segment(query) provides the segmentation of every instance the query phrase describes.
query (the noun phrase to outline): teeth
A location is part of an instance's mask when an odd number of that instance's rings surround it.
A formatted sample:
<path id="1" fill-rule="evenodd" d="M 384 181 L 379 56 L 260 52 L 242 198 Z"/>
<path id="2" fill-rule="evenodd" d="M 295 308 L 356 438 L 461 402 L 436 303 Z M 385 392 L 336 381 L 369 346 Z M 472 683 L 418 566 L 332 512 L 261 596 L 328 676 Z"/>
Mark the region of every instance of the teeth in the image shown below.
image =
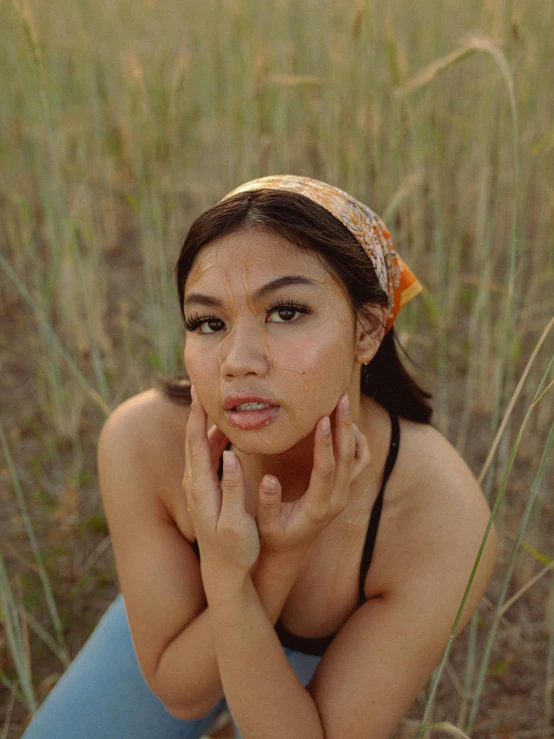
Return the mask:
<path id="1" fill-rule="evenodd" d="M 257 402 L 252 402 L 250 403 L 245 403 L 236 407 L 235 410 L 257 410 L 264 409 L 270 407 L 270 405 Z"/>

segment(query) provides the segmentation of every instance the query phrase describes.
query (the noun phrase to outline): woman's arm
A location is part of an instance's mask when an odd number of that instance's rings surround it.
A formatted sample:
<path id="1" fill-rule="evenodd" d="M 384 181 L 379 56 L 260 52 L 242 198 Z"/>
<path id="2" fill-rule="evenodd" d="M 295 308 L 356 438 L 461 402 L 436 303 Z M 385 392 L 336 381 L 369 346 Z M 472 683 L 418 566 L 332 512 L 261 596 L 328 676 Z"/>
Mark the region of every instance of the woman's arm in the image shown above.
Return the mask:
<path id="1" fill-rule="evenodd" d="M 296 579 L 312 543 L 321 531 L 345 506 L 358 442 L 351 424 L 347 395 L 341 398 L 339 415 L 335 417 L 335 450 L 328 416 L 321 418 L 314 440 L 314 463 L 309 487 L 304 496 L 292 506 L 281 503 L 279 483 L 272 492 L 260 482 L 257 521 L 245 508 L 245 475 L 241 462 L 230 452 L 224 452 L 222 481 L 213 484 L 214 456 L 205 412 L 193 388 L 193 400 L 186 435 L 186 468 L 183 482 L 202 556 L 201 575 L 208 603 L 217 660 L 225 695 L 241 734 L 253 737 L 302 736 L 318 739 L 324 735 L 316 706 L 292 670 L 251 579 L 251 573 L 262 551 L 260 536 L 279 564 L 274 585 L 285 598 Z"/>
<path id="2" fill-rule="evenodd" d="M 304 688 L 292 670 L 260 602 L 249 575 L 222 580 L 214 567 L 213 573 L 204 564 L 202 574 L 214 629 L 215 649 L 226 699 L 242 739 L 281 739 L 288 736 L 298 739 L 385 739 L 389 737 L 438 664 L 449 641 L 464 628 L 485 591 L 497 557 L 497 538 L 491 519 L 491 511 L 470 470 L 458 454 L 440 435 L 434 440 L 431 432 L 403 492 L 407 499 L 416 499 L 423 489 L 425 502 L 415 514 L 397 522 L 397 536 L 403 544 L 386 591 L 357 608 L 340 630 L 320 662 L 310 683 Z"/>
<path id="3" fill-rule="evenodd" d="M 242 739 L 281 739 L 286 736 L 298 739 L 324 739 L 323 729 L 315 702 L 303 686 L 289 663 L 250 576 L 241 581 L 237 580 L 223 584 L 215 577 L 205 576 L 204 580 L 213 630 L 216 655 L 226 699 Z M 298 568 L 282 565 L 279 583 L 273 582 L 272 587 L 284 588 L 287 582 L 291 587 L 298 574 Z"/>
<path id="4" fill-rule="evenodd" d="M 213 623 L 209 606 L 180 632 L 162 654 L 153 679 L 157 696 L 165 696 L 164 704 L 168 711 L 177 718 L 188 719 L 200 718 L 207 714 L 224 695 L 214 642 Z M 281 563 L 271 554 L 266 554 L 262 551 L 253 571 L 251 582 L 257 594 L 258 602 L 264 610 L 267 623 L 274 627 L 299 571 L 299 567 L 284 569 Z M 170 704 L 168 696 L 174 696 Z"/>
<path id="5" fill-rule="evenodd" d="M 133 643 L 141 671 L 149 687 L 174 716 L 187 719 L 205 715 L 223 695 L 199 564 L 191 546 L 161 503 L 157 490 L 161 483 L 158 463 L 154 464 L 148 460 L 164 459 L 163 435 L 152 420 L 157 418 L 149 404 L 127 401 L 117 408 L 103 427 L 98 443 L 98 470 L 101 497 L 111 536 L 120 588 L 123 594 Z M 263 549 L 252 571 L 252 578 L 271 625 L 275 624 L 293 583 L 283 578 L 272 556 Z"/>

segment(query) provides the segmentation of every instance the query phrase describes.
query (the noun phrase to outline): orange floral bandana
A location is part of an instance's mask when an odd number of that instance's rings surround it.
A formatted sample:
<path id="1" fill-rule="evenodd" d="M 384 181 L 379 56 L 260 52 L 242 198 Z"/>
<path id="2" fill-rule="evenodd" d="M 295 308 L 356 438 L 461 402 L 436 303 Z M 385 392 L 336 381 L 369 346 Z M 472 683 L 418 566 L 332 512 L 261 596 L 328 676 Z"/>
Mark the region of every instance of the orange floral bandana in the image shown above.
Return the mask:
<path id="1" fill-rule="evenodd" d="M 389 300 L 386 333 L 390 330 L 400 310 L 423 289 L 422 285 L 398 254 L 391 239 L 391 235 L 382 220 L 368 207 L 341 189 L 315 179 L 291 175 L 276 175 L 256 179 L 239 186 L 226 195 L 223 200 L 242 192 L 263 189 L 285 190 L 298 193 L 307 197 L 319 204 L 341 222 L 358 240 L 372 263 L 381 286 L 388 296 Z"/>

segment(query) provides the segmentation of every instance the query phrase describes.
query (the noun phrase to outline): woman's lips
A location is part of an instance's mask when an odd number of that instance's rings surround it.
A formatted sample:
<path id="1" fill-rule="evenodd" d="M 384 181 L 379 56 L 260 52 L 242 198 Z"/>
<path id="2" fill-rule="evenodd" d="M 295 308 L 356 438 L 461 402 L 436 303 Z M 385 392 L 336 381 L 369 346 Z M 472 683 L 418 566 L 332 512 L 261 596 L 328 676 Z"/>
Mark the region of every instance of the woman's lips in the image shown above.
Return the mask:
<path id="1" fill-rule="evenodd" d="M 234 426 L 243 430 L 252 430 L 266 425 L 275 417 L 281 406 L 270 406 L 269 408 L 258 410 L 241 411 L 231 410 L 225 411 L 229 422 Z"/>

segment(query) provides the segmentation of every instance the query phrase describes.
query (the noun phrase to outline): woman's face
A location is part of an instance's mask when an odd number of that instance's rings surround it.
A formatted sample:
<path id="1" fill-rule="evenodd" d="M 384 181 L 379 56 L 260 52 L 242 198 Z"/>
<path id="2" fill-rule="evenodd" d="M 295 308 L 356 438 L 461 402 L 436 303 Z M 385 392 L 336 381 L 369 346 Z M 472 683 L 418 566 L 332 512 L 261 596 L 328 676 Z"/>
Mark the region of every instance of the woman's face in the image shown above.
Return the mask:
<path id="1" fill-rule="evenodd" d="M 184 308 L 187 330 L 184 356 L 187 372 L 211 421 L 225 433 L 236 448 L 248 454 L 274 454 L 288 450 L 311 433 L 320 417 L 332 413 L 342 393 L 349 389 L 355 367 L 354 317 L 344 286 L 325 269 L 315 257 L 280 237 L 259 227 L 227 235 L 209 243 L 200 250 L 186 279 Z M 265 397 L 280 408 L 258 428 L 246 430 L 233 425 L 223 403 L 231 394 L 250 394 Z M 290 276 L 301 278 L 301 282 L 269 288 L 268 283 Z"/>

